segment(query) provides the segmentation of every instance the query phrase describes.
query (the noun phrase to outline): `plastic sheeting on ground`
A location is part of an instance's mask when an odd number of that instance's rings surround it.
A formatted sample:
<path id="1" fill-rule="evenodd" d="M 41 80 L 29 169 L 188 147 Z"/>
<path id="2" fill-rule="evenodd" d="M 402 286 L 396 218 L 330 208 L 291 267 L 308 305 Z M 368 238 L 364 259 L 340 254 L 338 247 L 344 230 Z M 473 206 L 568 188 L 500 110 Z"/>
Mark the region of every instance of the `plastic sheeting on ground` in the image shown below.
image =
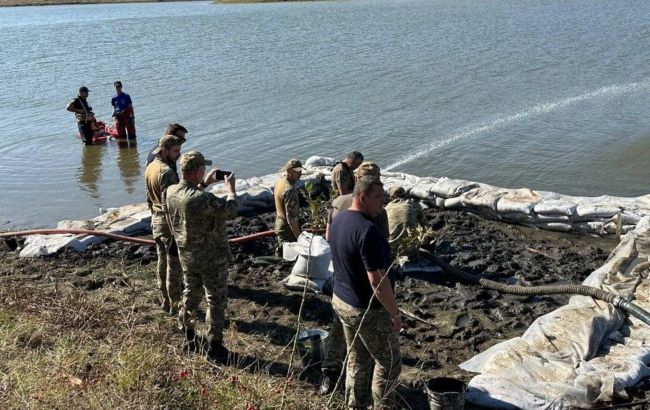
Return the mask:
<path id="1" fill-rule="evenodd" d="M 650 359 L 650 326 L 631 316 L 628 320 L 621 311 L 608 303 L 583 296 L 572 296 L 568 304 L 535 320 L 522 336 L 498 344 L 459 365 L 465 370 L 481 373 L 470 381 L 466 398 L 470 402 L 487 407 L 502 408 L 545 409 L 590 408 L 603 401 L 611 401 L 617 395 L 625 397 L 624 389 L 637 383 L 640 379 L 650 375 L 650 369 L 646 364 Z M 625 235 L 606 263 L 586 278 L 583 284 L 616 293 L 650 312 L 650 284 L 648 262 L 650 258 L 650 217 L 645 217 L 639 223 L 636 229 Z"/>
<path id="2" fill-rule="evenodd" d="M 151 214 L 146 204 L 127 205 L 119 208 L 108 208 L 104 213 L 88 221 L 62 221 L 57 224 L 57 229 L 88 229 L 102 231 L 122 235 L 130 235 L 150 231 L 151 219 Z M 106 240 L 106 238 L 93 235 L 82 235 L 58 234 L 56 235 L 33 235 L 26 238 L 25 245 L 18 255 L 22 257 L 36 257 L 54 254 L 66 246 L 80 252 L 86 249 L 89 245 Z"/>

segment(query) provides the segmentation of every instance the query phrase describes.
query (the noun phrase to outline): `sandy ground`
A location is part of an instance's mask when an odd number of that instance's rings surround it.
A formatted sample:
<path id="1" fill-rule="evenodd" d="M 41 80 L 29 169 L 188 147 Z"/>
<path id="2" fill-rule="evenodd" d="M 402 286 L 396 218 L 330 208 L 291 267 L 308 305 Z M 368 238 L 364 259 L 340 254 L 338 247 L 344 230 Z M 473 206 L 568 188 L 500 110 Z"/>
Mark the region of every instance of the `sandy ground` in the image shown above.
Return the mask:
<path id="1" fill-rule="evenodd" d="M 400 339 L 403 353 L 403 397 L 410 408 L 427 408 L 427 401 L 422 391 L 422 382 L 437 376 L 455 377 L 467 382 L 473 375 L 458 369 L 459 363 L 503 340 L 520 335 L 535 318 L 567 303 L 568 296 L 544 296 L 526 297 L 506 295 L 455 282 L 443 274 L 419 272 L 401 275 L 396 285 L 396 294 L 401 307 L 430 322 L 435 326 L 406 318 Z M 590 273 L 603 264 L 616 242 L 612 240 L 546 232 L 488 221 L 465 212 L 431 209 L 427 211 L 431 227 L 436 231 L 435 241 L 428 248 L 454 266 L 489 279 L 512 284 L 533 285 L 579 283 Z M 279 282 L 290 273 L 292 264 L 287 262 L 268 263 L 258 257 L 273 254 L 273 239 L 263 239 L 233 246 L 235 261 L 230 271 L 227 316 L 230 320 L 230 329 L 249 336 L 248 340 L 262 356 L 271 351 L 280 352 L 290 344 L 296 330 L 296 318 L 300 305 L 301 293 L 285 289 Z M 33 282 L 51 281 L 52 275 L 90 294 L 102 288 L 119 287 L 124 278 L 97 274 L 104 261 L 121 259 L 144 268 L 153 277 L 155 248 L 116 242 L 96 245 L 81 255 L 71 252 L 33 261 L 16 259 L 15 241 L 6 241 L 1 256 L 12 268 L 1 277 L 0 288 L 19 278 Z M 330 295 L 308 293 L 304 306 L 301 328 L 328 329 L 331 318 Z M 253 217 L 240 217 L 228 224 L 229 236 L 233 237 L 271 229 L 273 225 L 273 212 Z M 304 373 L 307 388 L 312 395 L 316 388 L 317 374 Z M 43 264 L 53 273 L 42 276 Z M 632 392 L 632 398 L 644 396 L 642 392 Z M 246 348 L 239 345 L 230 345 L 233 350 Z M 71 265 L 77 273 L 70 276 Z M 284 365 L 289 361 L 285 354 Z M 173 343 L 180 343 L 180 336 Z"/>

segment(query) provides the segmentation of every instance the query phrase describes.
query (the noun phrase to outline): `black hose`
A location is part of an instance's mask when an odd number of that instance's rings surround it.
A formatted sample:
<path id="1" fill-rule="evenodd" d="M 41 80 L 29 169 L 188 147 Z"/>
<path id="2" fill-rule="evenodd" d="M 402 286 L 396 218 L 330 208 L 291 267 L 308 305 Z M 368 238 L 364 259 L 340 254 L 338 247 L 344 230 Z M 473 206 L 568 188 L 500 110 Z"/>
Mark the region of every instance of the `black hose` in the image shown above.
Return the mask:
<path id="1" fill-rule="evenodd" d="M 466 283 L 473 284 L 477 284 L 485 288 L 502 293 L 521 295 L 540 295 L 563 294 L 575 294 L 592 297 L 609 303 L 642 321 L 650 326 L 650 313 L 633 303 L 626 300 L 620 296 L 610 292 L 601 289 L 583 285 L 557 285 L 535 286 L 521 286 L 504 284 L 478 277 L 467 273 L 450 265 L 430 252 L 424 249 L 420 249 L 421 253 L 437 265 L 445 272 Z M 643 268 L 647 268 L 645 263 Z"/>

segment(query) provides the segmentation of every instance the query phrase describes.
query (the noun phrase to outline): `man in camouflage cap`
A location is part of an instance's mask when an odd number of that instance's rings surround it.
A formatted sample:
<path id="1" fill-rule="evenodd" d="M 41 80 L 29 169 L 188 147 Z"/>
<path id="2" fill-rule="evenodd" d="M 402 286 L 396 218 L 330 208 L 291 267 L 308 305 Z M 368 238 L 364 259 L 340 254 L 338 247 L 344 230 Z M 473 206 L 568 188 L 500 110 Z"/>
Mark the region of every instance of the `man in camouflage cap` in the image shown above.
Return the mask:
<path id="1" fill-rule="evenodd" d="M 184 290 L 179 316 L 179 326 L 185 335 L 189 349 L 196 349 L 196 338 L 195 329 L 196 313 L 205 291 L 207 306 L 207 338 L 209 342 L 208 353 L 211 358 L 223 362 L 227 360 L 229 351 L 223 346 L 223 331 L 227 298 L 227 268 L 232 259 L 229 245 L 226 235 L 225 221 L 237 216 L 239 205 L 236 197 L 234 176 L 230 173 L 223 178 L 228 192 L 227 200 L 203 191 L 204 188 L 217 181 L 215 177 L 217 169 L 213 168 L 206 175 L 205 166 L 213 164 L 197 151 L 191 151 L 181 156 L 180 165 L 184 180 L 168 189 L 166 203 L 173 233 L 177 243 L 183 272 Z"/>
<path id="2" fill-rule="evenodd" d="M 321 367 L 322 371 L 319 394 L 324 395 L 331 393 L 342 369 L 345 353 L 345 342 L 342 324 L 334 312 L 328 336 L 328 348 Z M 325 237 L 329 240 L 329 229 L 334 218 L 340 213 L 348 209 L 352 205 L 353 197 L 353 193 L 339 196 L 333 199 L 329 207 L 328 218 Z M 375 178 L 379 181 L 381 175 L 379 166 L 369 160 L 360 164 L 356 171 L 355 182 L 360 180 L 365 177 Z M 388 238 L 388 221 L 386 212 L 383 209 L 379 215 L 370 219 L 378 226 L 380 231 L 385 238 Z"/>
<path id="3" fill-rule="evenodd" d="M 354 187 L 355 181 L 354 170 L 363 162 L 364 158 L 360 152 L 356 151 L 352 151 L 347 155 L 345 159 L 339 162 L 333 167 L 331 175 L 332 179 L 332 188 L 340 195 L 351 194 Z"/>
<path id="4" fill-rule="evenodd" d="M 301 233 L 299 221 L 299 193 L 295 183 L 299 180 L 304 169 L 301 162 L 296 159 L 290 159 L 281 169 L 282 175 L 275 184 L 274 191 L 274 198 L 276 211 L 275 230 L 278 246 L 278 251 L 280 251 L 284 242 L 295 242 Z"/>
<path id="5" fill-rule="evenodd" d="M 167 217 L 165 201 L 166 192 L 169 187 L 180 182 L 176 169 L 176 161 L 180 155 L 181 140 L 172 135 L 161 136 L 158 146 L 154 151 L 156 157 L 145 169 L 145 180 L 147 191 L 147 202 L 152 214 L 152 229 L 158 258 L 157 265 L 157 279 L 162 309 L 171 314 L 176 314 L 180 301 L 182 286 L 182 272 L 178 256 L 177 248 L 173 238 Z"/>

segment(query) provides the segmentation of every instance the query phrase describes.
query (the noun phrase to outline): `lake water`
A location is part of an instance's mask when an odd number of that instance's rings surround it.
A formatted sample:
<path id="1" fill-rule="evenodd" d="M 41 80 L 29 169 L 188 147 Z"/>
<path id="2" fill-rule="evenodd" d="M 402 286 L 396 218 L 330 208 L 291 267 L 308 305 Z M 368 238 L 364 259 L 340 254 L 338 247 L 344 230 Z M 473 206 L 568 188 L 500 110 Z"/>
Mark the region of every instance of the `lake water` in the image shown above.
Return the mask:
<path id="1" fill-rule="evenodd" d="M 143 167 L 146 155 L 169 121 L 181 122 L 191 131 L 184 150 L 198 149 L 241 178 L 275 172 L 290 157 L 305 159 L 311 155 L 340 157 L 356 148 L 386 169 L 416 174 L 470 179 L 505 187 L 527 187 L 570 194 L 635 196 L 650 193 L 650 9 L 649 1 L 457 0 L 363 0 L 359 1 L 226 5 L 197 2 L 0 8 L 0 155 L 0 228 L 53 226 L 59 219 L 85 219 L 98 215 L 98 209 L 144 201 Z M 115 143 L 85 147 L 76 139 L 76 123 L 65 107 L 82 84 L 91 88 L 89 100 L 99 118 L 110 121 L 112 82 L 119 78 L 134 101 L 138 134 L 138 147 L 121 147 Z"/>

